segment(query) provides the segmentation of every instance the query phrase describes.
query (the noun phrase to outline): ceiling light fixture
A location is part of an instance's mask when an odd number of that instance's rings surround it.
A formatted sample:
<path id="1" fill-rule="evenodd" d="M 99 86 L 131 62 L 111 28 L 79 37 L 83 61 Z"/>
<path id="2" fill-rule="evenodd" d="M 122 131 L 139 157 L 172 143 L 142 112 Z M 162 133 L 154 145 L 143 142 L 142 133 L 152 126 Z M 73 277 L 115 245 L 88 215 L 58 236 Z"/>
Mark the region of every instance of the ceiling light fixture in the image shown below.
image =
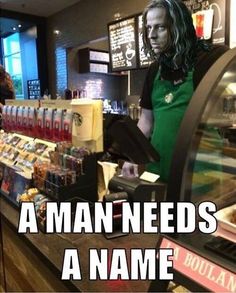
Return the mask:
<path id="1" fill-rule="evenodd" d="M 118 12 L 114 14 L 114 19 L 117 20 L 121 19 L 121 14 Z"/>
<path id="2" fill-rule="evenodd" d="M 21 28 L 23 26 L 20 24 L 18 24 L 18 28 Z"/>
<path id="3" fill-rule="evenodd" d="M 15 31 L 16 31 L 16 27 L 12 27 L 12 30 Z"/>
<path id="4" fill-rule="evenodd" d="M 59 35 L 60 33 L 60 31 L 59 30 L 55 30 L 52 32 L 56 35 Z"/>

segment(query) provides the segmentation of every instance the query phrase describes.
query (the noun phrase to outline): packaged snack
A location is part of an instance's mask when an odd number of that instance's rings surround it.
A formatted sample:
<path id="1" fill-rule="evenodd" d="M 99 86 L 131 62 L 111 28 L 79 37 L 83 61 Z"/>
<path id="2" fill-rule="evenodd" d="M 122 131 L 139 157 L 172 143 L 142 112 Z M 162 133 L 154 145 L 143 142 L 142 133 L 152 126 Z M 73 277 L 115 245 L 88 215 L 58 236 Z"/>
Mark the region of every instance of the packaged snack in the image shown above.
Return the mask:
<path id="1" fill-rule="evenodd" d="M 62 140 L 67 141 L 71 141 L 72 139 L 72 111 L 70 110 L 65 110 L 64 112 L 62 126 Z"/>
<path id="2" fill-rule="evenodd" d="M 11 130 L 14 131 L 12 132 L 17 131 L 17 117 L 18 107 L 16 106 L 12 106 L 11 117 Z"/>
<path id="3" fill-rule="evenodd" d="M 36 136 L 37 132 L 35 128 L 36 124 L 36 111 L 34 107 L 29 107 L 28 112 L 28 135 L 34 137 Z"/>
<path id="4" fill-rule="evenodd" d="M 11 118 L 12 106 L 8 106 L 7 109 L 6 117 L 6 121 L 7 129 L 5 130 L 10 131 L 11 131 Z"/>
<path id="5" fill-rule="evenodd" d="M 26 136 L 28 133 L 28 115 L 29 107 L 24 107 L 23 111 L 22 126 L 22 131 Z"/>
<path id="6" fill-rule="evenodd" d="M 23 114 L 24 108 L 23 106 L 19 106 L 18 108 L 17 117 L 17 131 L 20 133 L 22 133 L 23 129 Z"/>
<path id="7" fill-rule="evenodd" d="M 43 139 L 45 135 L 45 111 L 46 109 L 41 107 L 38 109 L 37 118 L 37 135 L 38 137 Z"/>
<path id="8" fill-rule="evenodd" d="M 62 126 L 63 110 L 61 109 L 57 109 L 57 111 L 56 109 L 54 113 L 53 126 L 53 137 L 54 141 L 60 141 L 62 138 Z"/>
<path id="9" fill-rule="evenodd" d="M 45 110 L 45 138 L 48 139 L 52 140 L 53 136 L 53 121 L 54 113 L 54 109 L 50 108 L 49 108 Z"/>
<path id="10" fill-rule="evenodd" d="M 21 195 L 20 195 L 18 199 L 19 202 L 27 202 L 31 201 L 31 199 L 29 195 L 27 194 L 29 193 L 25 193 Z"/>
<path id="11" fill-rule="evenodd" d="M 39 193 L 38 189 L 36 188 L 30 188 L 28 191 L 28 195 L 32 198 L 37 194 Z"/>
<path id="12" fill-rule="evenodd" d="M 7 110 L 8 106 L 6 105 L 4 105 L 2 109 L 2 128 L 7 131 L 8 131 L 7 118 Z"/>

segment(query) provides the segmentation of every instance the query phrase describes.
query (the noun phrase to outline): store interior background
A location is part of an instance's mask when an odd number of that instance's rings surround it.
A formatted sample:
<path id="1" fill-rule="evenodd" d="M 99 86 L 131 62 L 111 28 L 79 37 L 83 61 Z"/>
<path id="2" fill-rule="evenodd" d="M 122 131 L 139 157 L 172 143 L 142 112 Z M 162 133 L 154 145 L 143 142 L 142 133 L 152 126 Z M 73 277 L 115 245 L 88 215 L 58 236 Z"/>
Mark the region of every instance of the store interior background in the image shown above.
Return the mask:
<path id="1" fill-rule="evenodd" d="M 2 64 L 5 58 L 3 55 L 3 38 L 11 35 L 16 32 L 11 30 L 15 26 L 19 32 L 20 40 L 20 50 L 22 73 L 23 87 L 23 93 L 16 98 L 28 98 L 27 85 L 27 80 L 36 79 L 40 79 L 41 87 L 41 95 L 42 97 L 46 89 L 53 99 L 58 95 L 64 97 L 64 91 L 68 88 L 72 90 L 85 90 L 87 97 L 107 99 L 111 101 L 117 101 L 121 100 L 125 103 L 137 103 L 142 90 L 142 86 L 146 73 L 146 69 L 139 69 L 121 73 L 110 73 L 106 74 L 98 73 L 79 73 L 79 69 L 78 50 L 86 47 L 98 50 L 109 51 L 107 24 L 113 21 L 142 12 L 149 0 L 73 0 L 69 1 L 51 1 L 49 5 L 45 5 L 45 1 L 36 1 L 34 5 L 24 1 L 1 1 L 1 22 L 2 26 L 0 35 L 1 39 L 1 53 L 0 60 Z M 226 43 L 233 42 L 233 40 L 229 40 L 229 35 L 226 31 Z M 90 83 L 90 92 L 86 91 L 86 84 Z M 235 5 L 236 0 L 231 0 L 231 6 Z M 198 4 L 199 0 L 195 0 L 190 2 Z M 226 18 L 231 13 L 226 10 Z M 100 87 L 100 92 L 98 97 L 98 92 L 97 87 Z M 216 1 L 199 1 L 202 2 L 218 2 Z M 18 24 L 22 24 L 22 28 L 18 28 Z M 229 25 L 232 29 L 233 24 Z M 233 16 L 231 20 L 233 23 Z"/>
<path id="2" fill-rule="evenodd" d="M 108 33 L 107 24 L 119 18 L 123 18 L 137 13 L 141 13 L 148 1 L 138 0 L 96 0 L 79 0 L 73 5 L 47 17 L 29 15 L 22 12 L 27 11 L 27 2 L 24 7 L 8 8 L 22 10 L 19 12 L 5 10 L 7 2 L 2 4 L 1 20 L 3 17 L 15 21 L 15 24 L 20 24 L 23 20 L 27 27 L 26 31 L 20 32 L 21 48 L 21 58 L 24 89 L 24 96 L 19 96 L 19 98 L 27 98 L 27 80 L 40 78 L 41 86 L 41 96 L 47 88 L 53 99 L 57 94 L 63 97 L 65 89 L 76 89 L 81 90 L 85 89 L 87 80 L 93 83 L 99 83 L 101 87 L 101 92 L 100 97 L 96 97 L 92 92 L 93 97 L 112 100 L 126 100 L 128 95 L 140 95 L 146 70 L 132 70 L 130 73 L 130 88 L 128 94 L 128 73 L 119 74 L 115 73 L 104 74 L 96 73 L 79 73 L 78 56 L 78 50 L 87 47 L 95 49 L 108 51 L 109 47 L 108 40 Z M 1 38 L 11 34 L 14 23 L 8 25 L 8 31 L 4 35 L 1 31 Z M 23 41 L 23 34 L 31 35 L 31 40 L 27 42 Z M 47 10 L 39 13 L 47 14 Z M 31 34 L 33 28 L 35 35 Z M 32 27 L 28 28 L 31 23 Z M 37 13 L 36 9 L 33 13 Z M 25 61 L 23 56 L 26 56 Z M 2 54 L 1 59 L 4 58 Z"/>
<path id="3" fill-rule="evenodd" d="M 41 84 L 41 96 L 47 88 L 53 99 L 58 94 L 63 96 L 65 88 L 82 90 L 85 86 L 87 81 L 102 83 L 101 99 L 122 100 L 126 103 L 138 102 L 147 69 L 132 70 L 123 74 L 111 73 L 107 74 L 79 73 L 78 49 L 87 47 L 95 49 L 109 51 L 107 24 L 118 18 L 122 19 L 137 13 L 141 13 L 149 0 L 37 0 L 31 1 L 1 0 L 0 5 L 0 64 L 5 57 L 12 58 L 21 64 L 23 80 L 23 94 L 16 97 L 20 99 L 27 98 L 27 80 L 39 79 Z M 11 225 L 18 221 L 13 217 L 13 222 L 3 222 L 1 215 L 0 252 L 0 291 L 4 292 L 3 268 L 1 264 L 3 250 L 8 257 L 6 262 L 8 266 L 7 277 L 9 281 L 7 285 L 14 287 L 11 291 L 31 291 L 35 288 L 40 288 L 49 284 L 51 291 L 66 291 L 59 280 L 55 276 L 55 268 L 61 267 L 61 258 L 57 257 L 62 248 L 69 247 L 66 238 L 60 241 L 54 237 L 52 242 L 48 241 L 48 235 L 40 240 L 34 235 L 25 241 L 12 229 Z M 235 20 L 236 0 L 209 0 L 209 2 L 217 2 L 229 5 L 226 12 L 225 38 L 224 42 L 232 47 L 236 47 Z M 2 55 L 3 43 L 3 37 L 14 36 L 13 25 L 19 33 L 19 40 L 20 48 L 6 56 Z M 119 238 L 121 248 L 125 247 L 126 242 L 131 247 L 140 247 L 140 243 L 146 247 L 153 247 L 152 240 L 143 239 L 141 235 L 137 235 L 138 241 L 133 242 L 126 238 Z M 9 219 L 17 213 L 14 208 L 6 204 L 1 206 L 1 212 L 5 213 L 5 218 Z M 99 242 L 96 237 L 85 235 L 92 247 L 102 246 L 104 242 Z M 72 240 L 79 245 L 85 243 L 87 250 L 87 243 L 80 237 L 75 236 Z M 199 3 L 208 2 L 203 0 L 187 0 L 192 3 Z M 132 282 L 137 291 L 141 291 L 140 282 L 136 285 Z M 40 252 L 31 248 L 38 247 L 45 249 Z M 97 288 L 101 287 L 101 283 L 96 281 Z M 5 252 L 1 246 L 4 241 L 5 247 Z M 53 263 L 44 260 L 52 258 Z M 86 289 L 86 281 L 81 290 Z M 109 242 L 110 248 L 112 248 L 113 242 Z M 39 278 L 37 272 L 43 272 Z M 61 249 L 55 249 L 57 244 Z M 120 288 L 121 282 L 116 283 Z M 88 280 L 87 288 L 91 284 Z M 31 244 L 29 239 L 34 239 Z M 156 235 L 153 243 L 156 243 Z M 39 259 L 38 254 L 43 258 Z M 17 26 L 21 24 L 21 29 Z"/>

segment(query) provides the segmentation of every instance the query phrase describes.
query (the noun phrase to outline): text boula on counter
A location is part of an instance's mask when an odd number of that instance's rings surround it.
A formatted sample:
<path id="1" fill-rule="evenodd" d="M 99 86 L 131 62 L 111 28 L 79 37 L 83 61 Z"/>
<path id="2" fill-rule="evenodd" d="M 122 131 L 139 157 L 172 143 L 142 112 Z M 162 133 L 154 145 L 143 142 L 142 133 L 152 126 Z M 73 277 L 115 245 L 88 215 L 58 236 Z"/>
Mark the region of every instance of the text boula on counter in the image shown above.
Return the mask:
<path id="1" fill-rule="evenodd" d="M 193 233 L 197 228 L 201 233 L 210 234 L 216 231 L 217 227 L 217 221 L 213 214 L 216 212 L 216 205 L 211 202 L 203 202 L 196 206 L 190 202 L 163 202 L 159 203 L 153 202 L 133 202 L 132 204 L 128 202 L 122 202 L 120 214 L 121 218 L 121 232 L 125 234 L 130 233 Z M 131 248 L 129 252 L 125 249 L 115 249 L 110 250 L 104 247 L 104 249 L 90 248 L 88 256 L 89 280 L 153 280 L 157 279 L 162 280 L 173 280 L 173 262 L 174 250 L 170 248 L 150 249 L 133 249 Z M 94 203 L 94 207 L 91 211 L 89 203 L 83 202 L 78 202 L 72 217 L 72 204 L 68 202 L 46 202 L 46 214 L 45 233 L 113 233 L 114 221 L 115 217 L 113 213 L 113 202 L 108 202 L 104 203 L 98 202 Z M 62 262 L 61 280 L 83 280 L 83 270 L 81 270 L 79 249 L 65 249 Z M 38 233 L 37 219 L 33 202 L 22 202 L 20 209 L 20 213 L 18 229 L 18 233 Z"/>
<path id="2" fill-rule="evenodd" d="M 210 202 L 202 202 L 196 207 L 192 202 L 180 202 L 176 203 L 170 202 L 162 202 L 158 204 L 157 202 L 134 202 L 131 204 L 128 202 L 123 202 L 121 206 L 121 233 L 193 233 L 197 227 L 201 233 L 210 234 L 216 231 L 217 225 L 217 221 L 213 214 L 217 211 L 215 203 Z M 94 207 L 92 212 L 88 202 L 77 202 L 73 219 L 72 218 L 72 204 L 69 202 L 63 202 L 59 203 L 53 202 L 46 202 L 46 233 L 113 233 L 113 221 L 115 218 L 113 214 L 113 202 L 108 202 L 104 203 L 98 202 L 94 203 Z M 38 233 L 37 219 L 33 202 L 23 202 L 21 205 L 18 229 L 18 233 Z"/>

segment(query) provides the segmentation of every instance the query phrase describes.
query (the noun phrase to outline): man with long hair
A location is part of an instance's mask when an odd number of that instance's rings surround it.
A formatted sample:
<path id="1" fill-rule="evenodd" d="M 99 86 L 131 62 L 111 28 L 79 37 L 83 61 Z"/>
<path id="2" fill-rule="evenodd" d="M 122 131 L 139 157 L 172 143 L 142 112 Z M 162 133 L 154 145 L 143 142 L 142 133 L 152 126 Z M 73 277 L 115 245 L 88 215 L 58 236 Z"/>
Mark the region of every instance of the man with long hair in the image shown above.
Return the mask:
<path id="1" fill-rule="evenodd" d="M 179 128 L 187 107 L 195 89 L 202 78 L 210 67 L 228 48 L 224 46 L 212 46 L 205 41 L 197 38 L 192 19 L 191 13 L 181 0 L 151 0 L 143 12 L 143 39 L 145 52 L 152 56 L 153 62 L 149 67 L 143 88 L 140 105 L 142 109 L 141 115 L 138 126 L 147 138 L 151 138 L 151 143 L 160 155 L 160 161 L 155 163 L 150 163 L 147 167 L 148 171 L 159 174 L 161 179 L 167 183 L 174 148 Z M 122 170 L 123 175 L 130 175 L 132 168 L 131 164 L 125 163 Z"/>

